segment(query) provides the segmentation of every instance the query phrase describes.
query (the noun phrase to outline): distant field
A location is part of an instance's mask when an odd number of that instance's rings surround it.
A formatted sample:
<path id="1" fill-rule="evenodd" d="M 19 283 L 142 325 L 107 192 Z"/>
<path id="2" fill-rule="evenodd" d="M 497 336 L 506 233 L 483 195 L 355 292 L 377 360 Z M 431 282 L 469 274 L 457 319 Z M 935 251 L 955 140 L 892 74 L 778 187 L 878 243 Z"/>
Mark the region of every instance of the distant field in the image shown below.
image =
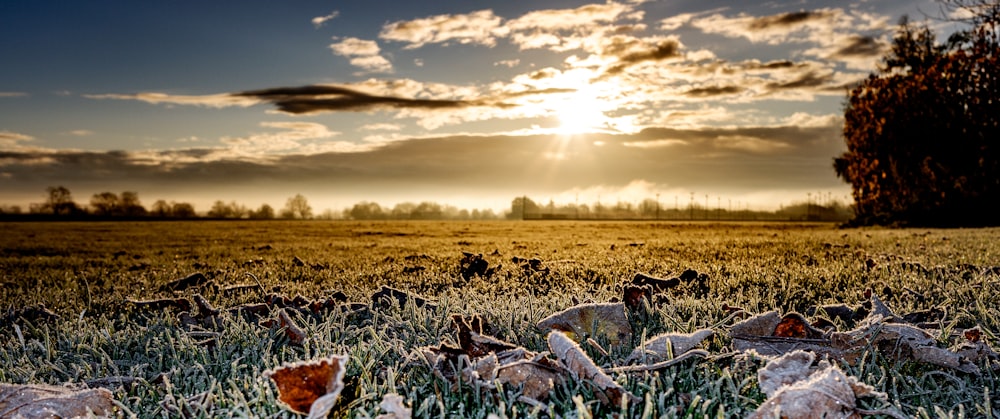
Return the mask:
<path id="1" fill-rule="evenodd" d="M 545 350 L 545 335 L 534 326 L 541 318 L 580 302 L 606 302 L 621 297 L 622 289 L 638 271 L 667 279 L 689 269 L 708 275 L 708 294 L 675 293 L 656 298 L 652 316 L 634 338 L 706 328 L 720 332 L 705 345 L 713 355 L 733 352 L 724 330 L 735 321 L 724 307 L 739 307 L 750 313 L 805 311 L 819 304 L 866 302 L 865 289 L 875 290 L 899 314 L 941 306 L 947 313 L 941 329 L 980 326 L 991 342 L 1000 331 L 1000 278 L 989 269 L 1000 265 L 1000 229 L 934 230 L 838 229 L 832 224 L 593 222 L 416 222 L 188 221 L 182 222 L 0 223 L 0 383 L 78 383 L 110 376 L 134 376 L 138 384 L 114 388 L 120 408 L 143 417 L 178 416 L 187 402 L 192 417 L 292 416 L 276 404 L 273 387 L 260 373 L 281 363 L 339 353 L 351 355 L 347 374 L 351 381 L 335 413 L 350 416 L 376 416 L 383 393 L 403 394 L 419 417 L 531 416 L 532 407 L 497 394 L 454 389 L 409 358 L 416 348 L 455 338 L 449 314 L 480 315 L 495 328 L 496 337 L 537 352 Z M 280 333 L 235 317 L 212 334 L 191 333 L 169 311 L 137 310 L 124 300 L 188 297 L 199 291 L 217 309 L 262 302 L 268 292 L 319 300 L 340 291 L 351 301 L 366 303 L 383 284 L 414 293 L 437 305 L 433 310 L 408 306 L 378 310 L 362 319 L 340 312 L 301 321 L 310 337 L 303 345 L 291 345 Z M 627 415 L 743 417 L 765 400 L 756 383 L 756 364 L 723 357 L 713 362 L 693 362 L 640 378 L 620 378 L 628 390 L 652 401 L 623 413 Z M 880 358 L 868 365 L 845 370 L 890 395 L 888 400 L 908 416 L 987 416 L 997 409 L 994 372 L 988 369 L 979 377 Z M 481 255 L 494 271 L 490 277 L 463 277 L 460 266 L 464 251 Z M 561 389 L 547 402 L 553 414 L 575 417 L 574 388 Z M 9 314 L 40 303 L 61 317 L 53 322 L 17 320 Z M 167 283 L 200 272 L 213 283 L 176 292 L 160 289 Z M 259 284 L 265 292 L 223 293 L 226 286 Z M 539 259 L 548 273 L 530 269 L 513 258 Z M 618 410 L 591 403 L 587 405 L 600 417 Z"/>

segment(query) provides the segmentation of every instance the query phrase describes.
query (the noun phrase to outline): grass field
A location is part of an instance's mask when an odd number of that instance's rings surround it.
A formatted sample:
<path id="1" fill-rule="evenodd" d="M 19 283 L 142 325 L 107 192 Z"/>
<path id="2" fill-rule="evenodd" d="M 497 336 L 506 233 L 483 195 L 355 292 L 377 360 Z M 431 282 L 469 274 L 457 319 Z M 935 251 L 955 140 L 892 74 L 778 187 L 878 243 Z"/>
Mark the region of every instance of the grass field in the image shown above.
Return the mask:
<path id="1" fill-rule="evenodd" d="M 348 354 L 346 387 L 334 412 L 340 416 L 375 417 L 383 394 L 400 393 L 418 417 L 546 416 L 577 417 L 588 411 L 599 417 L 745 417 L 766 399 L 757 384 L 758 358 L 734 356 L 726 328 L 736 321 L 725 308 L 739 307 L 750 313 L 803 311 L 820 304 L 865 302 L 866 288 L 880 295 L 898 314 L 943 307 L 939 343 L 945 348 L 949 331 L 980 326 L 991 343 L 1000 331 L 1000 278 L 988 269 L 1000 265 L 1000 229 L 934 230 L 839 229 L 829 224 L 558 222 L 235 222 L 0 223 L 0 383 L 83 383 L 108 377 L 133 377 L 128 385 L 110 386 L 122 412 L 144 417 L 293 417 L 276 402 L 275 389 L 262 373 L 282 363 L 336 354 Z M 535 326 L 540 319 L 581 302 L 612 302 L 638 271 L 669 278 L 689 268 L 708 275 L 708 295 L 680 292 L 654 298 L 651 316 L 642 321 L 632 340 L 606 357 L 585 346 L 598 365 L 611 366 L 647 335 L 710 328 L 718 332 L 705 345 L 713 357 L 646 374 L 616 376 L 616 381 L 644 400 L 624 411 L 599 404 L 589 388 L 578 383 L 558 387 L 542 409 L 516 400 L 516 389 L 482 392 L 468 386 L 451 386 L 413 357 L 417 348 L 456 339 L 450 314 L 481 315 L 498 338 L 535 351 L 546 351 L 545 334 Z M 317 300 L 342 292 L 348 300 L 365 303 L 384 284 L 428 298 L 434 309 L 406 306 L 374 309 L 364 316 L 340 312 L 298 320 L 309 337 L 298 346 L 282 333 L 237 316 L 223 317 L 221 326 L 201 333 L 184 326 L 174 312 L 137 308 L 124 301 L 187 296 L 199 291 L 216 309 L 262 302 L 268 292 Z M 985 365 L 982 374 L 969 374 L 873 355 L 860 365 L 843 367 L 845 371 L 888 395 L 888 402 L 906 417 L 992 417 L 996 411 L 996 373 Z M 461 276 L 462 252 L 480 254 L 497 271 L 489 278 Z M 178 291 L 160 290 L 165 284 L 200 271 L 216 285 Z M 54 321 L 18 319 L 11 314 L 40 303 L 61 317 Z M 223 293 L 225 286 L 259 283 L 267 292 Z M 511 261 L 515 258 L 540 259 L 549 273 L 531 270 Z M 886 407 L 885 402 L 865 400 L 865 407 Z"/>

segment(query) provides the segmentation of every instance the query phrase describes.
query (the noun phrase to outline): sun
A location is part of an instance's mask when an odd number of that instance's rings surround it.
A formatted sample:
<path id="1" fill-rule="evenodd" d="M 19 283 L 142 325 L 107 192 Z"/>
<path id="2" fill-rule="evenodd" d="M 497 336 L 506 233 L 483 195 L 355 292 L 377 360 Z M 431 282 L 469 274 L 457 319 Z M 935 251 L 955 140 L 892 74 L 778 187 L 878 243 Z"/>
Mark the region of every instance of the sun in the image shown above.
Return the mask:
<path id="1" fill-rule="evenodd" d="M 591 91 L 580 90 L 555 104 L 554 113 L 559 122 L 559 126 L 555 131 L 565 135 L 582 134 L 602 130 L 607 124 L 608 119 L 603 108 L 607 104 Z"/>

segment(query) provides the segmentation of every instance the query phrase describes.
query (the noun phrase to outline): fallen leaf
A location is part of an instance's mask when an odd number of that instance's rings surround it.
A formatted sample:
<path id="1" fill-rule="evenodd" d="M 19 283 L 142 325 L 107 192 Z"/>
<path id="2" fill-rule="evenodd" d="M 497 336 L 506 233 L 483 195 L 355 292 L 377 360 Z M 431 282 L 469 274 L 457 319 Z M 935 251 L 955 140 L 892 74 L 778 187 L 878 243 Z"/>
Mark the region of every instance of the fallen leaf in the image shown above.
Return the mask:
<path id="1" fill-rule="evenodd" d="M 522 396 L 535 400 L 546 400 L 556 385 L 562 382 L 565 372 L 558 364 L 548 358 L 540 357 L 534 360 L 525 359 L 497 367 L 496 373 L 497 379 L 500 383 L 522 388 Z"/>
<path id="2" fill-rule="evenodd" d="M 412 410 L 403 404 L 404 398 L 400 395 L 394 393 L 384 394 L 380 407 L 387 413 L 378 415 L 375 419 L 410 419 L 412 416 Z"/>
<path id="3" fill-rule="evenodd" d="M 566 367 L 566 368 L 576 379 L 585 381 L 594 388 L 596 395 L 605 403 L 614 406 L 620 406 L 624 403 L 638 403 L 641 399 L 628 392 L 596 365 L 586 354 L 579 345 L 563 332 L 557 330 L 549 333 L 547 339 L 550 350 Z"/>
<path id="4" fill-rule="evenodd" d="M 110 417 L 114 407 L 111 391 L 103 388 L 80 390 L 74 390 L 64 387 L 36 384 L 30 385 L 0 384 L 0 418 L 29 418 L 88 417 L 92 414 L 102 417 Z"/>
<path id="5" fill-rule="evenodd" d="M 432 310 L 436 309 L 435 305 L 428 303 L 426 299 L 388 286 L 383 285 L 379 291 L 374 293 L 371 298 L 373 308 L 378 307 L 387 308 L 395 303 L 401 308 L 410 303 L 418 307 L 426 308 Z"/>
<path id="6" fill-rule="evenodd" d="M 803 351 L 793 351 L 770 362 L 758 371 L 759 386 L 769 398 L 748 418 L 753 419 L 772 418 L 776 417 L 809 419 L 814 418 L 861 418 L 862 411 L 869 413 L 857 406 L 857 399 L 863 397 L 876 397 L 884 400 L 886 396 L 882 393 L 876 392 L 871 386 L 858 382 L 856 378 L 847 376 L 837 367 L 823 361 L 814 369 L 812 365 L 816 355 Z"/>
<path id="7" fill-rule="evenodd" d="M 774 330 L 771 335 L 778 337 L 786 337 L 808 339 L 818 339 L 823 337 L 823 332 L 812 327 L 808 321 L 801 315 L 793 312 L 783 316 L 780 322 L 776 325 Z"/>
<path id="8" fill-rule="evenodd" d="M 624 303 L 595 303 L 591 304 L 581 304 L 553 314 L 538 322 L 537 327 L 543 331 L 556 330 L 564 332 L 573 339 L 581 342 L 591 337 L 595 338 L 604 337 L 613 345 L 618 345 L 627 341 L 631 338 L 632 330 L 627 317 Z"/>
<path id="9" fill-rule="evenodd" d="M 182 291 L 186 289 L 203 285 L 209 282 L 209 278 L 204 274 L 200 272 L 196 272 L 187 276 L 168 283 L 160 287 L 160 291 Z"/>
<path id="10" fill-rule="evenodd" d="M 656 362 L 672 358 L 685 353 L 694 348 L 702 341 L 714 335 L 714 331 L 710 329 L 701 329 L 694 332 L 685 334 L 677 333 L 667 333 L 658 335 L 648 339 L 637 347 L 626 360 L 626 363 L 632 362 L 646 358 L 652 362 Z"/>
<path id="11" fill-rule="evenodd" d="M 329 357 L 308 361 L 302 361 L 283 365 L 272 370 L 265 371 L 264 376 L 271 379 L 277 387 L 279 400 L 295 413 L 308 414 L 308 419 L 317 419 L 327 417 L 344 387 L 343 380 L 346 370 L 347 355 L 335 355 Z"/>
<path id="12" fill-rule="evenodd" d="M 278 310 L 278 314 L 277 319 L 271 319 L 260 324 L 270 328 L 280 328 L 284 330 L 286 336 L 292 344 L 302 344 L 305 340 L 307 336 L 305 332 L 295 323 L 288 313 L 286 309 L 283 308 Z"/>
<path id="13" fill-rule="evenodd" d="M 453 314 L 452 319 L 453 323 L 459 330 L 458 336 L 460 346 L 465 353 L 472 359 L 483 356 L 496 352 L 500 352 L 517 348 L 517 346 L 497 339 L 490 336 L 481 335 L 481 319 L 477 322 L 475 331 L 472 324 L 464 317 L 458 314 Z"/>

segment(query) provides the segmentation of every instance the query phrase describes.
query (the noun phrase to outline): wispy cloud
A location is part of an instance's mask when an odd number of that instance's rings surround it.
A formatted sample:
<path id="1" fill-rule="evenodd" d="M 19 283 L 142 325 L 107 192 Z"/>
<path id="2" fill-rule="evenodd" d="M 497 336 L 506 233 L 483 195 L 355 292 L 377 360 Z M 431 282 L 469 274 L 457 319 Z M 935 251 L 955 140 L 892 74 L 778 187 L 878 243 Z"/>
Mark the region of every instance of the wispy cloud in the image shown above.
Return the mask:
<path id="1" fill-rule="evenodd" d="M 323 26 L 327 22 L 339 16 L 339 11 L 334 11 L 327 15 L 318 16 L 311 19 L 311 22 L 317 29 Z"/>
<path id="2" fill-rule="evenodd" d="M 453 42 L 460 44 L 476 44 L 490 46 L 495 45 L 497 37 L 506 36 L 508 29 L 501 27 L 502 19 L 494 14 L 492 10 L 482 10 L 464 14 L 445 14 L 410 20 L 393 22 L 385 25 L 379 35 L 380 39 L 406 43 L 405 49 L 419 48 L 428 44 L 437 44 Z"/>
<path id="3" fill-rule="evenodd" d="M 351 64 L 374 73 L 391 73 L 393 70 L 392 64 L 385 58 L 380 55 L 380 49 L 376 41 L 369 40 L 363 40 L 358 38 L 350 37 L 342 40 L 329 46 L 335 54 L 349 58 Z"/>
<path id="4" fill-rule="evenodd" d="M 228 94 L 198 95 L 177 95 L 155 92 L 143 92 L 145 93 L 127 94 L 87 94 L 82 96 L 90 99 L 135 100 L 152 104 L 185 105 L 201 106 L 213 108 L 238 107 L 249 107 L 262 102 L 254 98 Z"/>
<path id="5" fill-rule="evenodd" d="M 28 93 L 20 92 L 6 92 L 0 91 L 0 98 L 7 98 L 22 97 L 26 97 Z"/>

